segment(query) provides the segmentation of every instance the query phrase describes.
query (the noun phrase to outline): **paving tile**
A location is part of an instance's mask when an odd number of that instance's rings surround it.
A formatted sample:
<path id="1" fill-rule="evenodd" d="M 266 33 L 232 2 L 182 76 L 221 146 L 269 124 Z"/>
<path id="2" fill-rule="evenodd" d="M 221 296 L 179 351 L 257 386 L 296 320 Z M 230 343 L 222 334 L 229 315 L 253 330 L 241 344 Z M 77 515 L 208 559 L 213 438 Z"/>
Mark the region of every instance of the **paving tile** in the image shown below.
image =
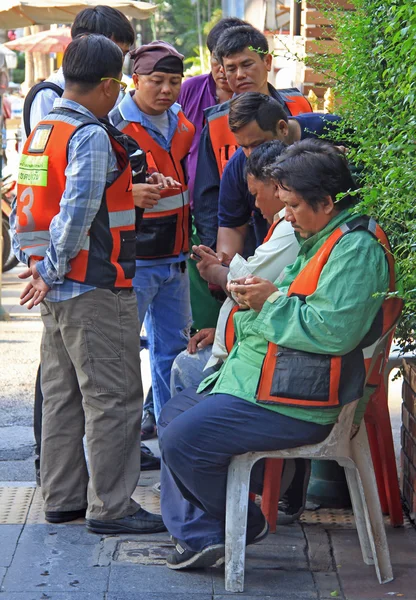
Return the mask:
<path id="1" fill-rule="evenodd" d="M 309 571 L 288 571 L 273 569 L 266 570 L 246 568 L 245 575 L 244 594 L 248 597 L 264 597 L 271 594 L 271 597 L 281 600 L 317 600 L 318 596 L 316 592 L 312 575 Z M 224 596 L 228 598 L 232 594 L 224 590 L 224 570 L 212 569 L 215 598 Z M 243 600 L 243 595 L 240 593 L 235 595 L 239 600 Z"/>
<path id="2" fill-rule="evenodd" d="M 212 600 L 212 594 L 203 594 L 195 593 L 191 591 L 188 593 L 173 594 L 168 591 L 164 592 L 152 593 L 146 592 L 142 593 L 139 591 L 135 593 L 112 593 L 108 594 L 106 600 Z"/>
<path id="3" fill-rule="evenodd" d="M 246 552 L 246 567 L 253 569 L 271 569 L 294 570 L 298 569 L 305 570 L 309 569 L 306 555 L 304 551 L 305 544 L 280 545 L 276 544 L 272 546 L 262 543 L 247 547 Z"/>
<path id="4" fill-rule="evenodd" d="M 415 567 L 416 545 L 416 533 L 413 529 L 395 528 L 388 527 L 387 532 L 394 577 L 394 581 L 383 585 L 378 584 L 374 566 L 365 565 L 363 561 L 356 531 L 334 530 L 330 532 L 336 565 L 346 600 L 383 600 L 396 597 L 406 600 L 414 600 L 416 596 L 416 571 Z"/>
<path id="5" fill-rule="evenodd" d="M 11 566 L 8 570 L 3 582 L 3 592 L 39 592 L 42 599 L 42 593 L 47 595 L 51 592 L 59 592 L 70 594 L 77 592 L 93 592 L 97 595 L 106 591 L 109 567 L 96 567 L 100 541 L 100 537 L 88 533 L 84 526 L 72 525 L 26 525 L 22 533 Z"/>
<path id="6" fill-rule="evenodd" d="M 329 538 L 327 533 L 324 529 L 316 527 L 305 527 L 304 529 L 308 544 L 307 551 L 310 567 L 313 572 L 325 571 L 324 572 L 334 570 L 333 560 Z"/>
<path id="7" fill-rule="evenodd" d="M 105 600 L 105 592 L 99 593 L 70 592 L 61 593 L 48 591 L 49 592 L 12 592 L 0 593 L 0 600 Z"/>
<path id="8" fill-rule="evenodd" d="M 320 600 L 334 600 L 333 594 L 335 593 L 339 594 L 335 598 L 338 600 L 342 600 L 345 598 L 340 588 L 340 584 L 336 572 L 315 572 L 314 577 L 316 586 L 319 592 L 319 596 Z"/>
<path id="9" fill-rule="evenodd" d="M 0 567 L 7 567 L 11 564 L 13 556 L 15 552 L 18 540 L 23 528 L 23 525 L 1 525 L 1 542 L 0 563 Z"/>
<path id="10" fill-rule="evenodd" d="M 248 595 L 239 593 L 234 594 L 220 595 L 214 595 L 212 600 L 229 600 L 234 597 L 239 600 L 259 600 L 259 596 Z M 290 594 L 288 595 L 286 591 L 282 594 L 276 595 L 261 595 L 262 600 L 299 600 L 299 598 L 306 598 L 303 596 L 294 595 Z M 312 600 L 318 596 L 306 596 Z"/>
<path id="11" fill-rule="evenodd" d="M 189 593 L 196 594 L 212 593 L 212 578 L 209 570 L 189 572 L 176 572 L 169 569 L 165 566 L 141 565 L 129 563 L 119 563 L 113 562 L 111 569 L 108 591 L 113 594 L 118 594 L 122 596 L 128 593 L 142 594 L 146 593 L 164 593 L 172 595 L 177 594 L 182 595 L 186 598 L 185 594 Z"/>

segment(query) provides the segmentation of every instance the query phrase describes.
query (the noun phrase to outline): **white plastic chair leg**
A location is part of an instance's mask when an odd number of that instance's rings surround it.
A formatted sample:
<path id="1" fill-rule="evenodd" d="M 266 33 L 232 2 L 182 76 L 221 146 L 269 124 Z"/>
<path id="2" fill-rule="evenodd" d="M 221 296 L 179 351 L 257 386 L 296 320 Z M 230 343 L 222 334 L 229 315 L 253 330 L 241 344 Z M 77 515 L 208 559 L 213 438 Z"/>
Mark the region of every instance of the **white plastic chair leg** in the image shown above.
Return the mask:
<path id="1" fill-rule="evenodd" d="M 228 471 L 226 510 L 226 526 L 225 567 L 225 590 L 231 592 L 242 592 L 244 587 L 245 552 L 246 542 L 247 516 L 249 492 L 249 484 L 252 461 L 245 455 L 232 458 Z"/>
<path id="2" fill-rule="evenodd" d="M 355 465 L 351 467 L 345 467 L 345 473 L 352 505 L 358 535 L 364 563 L 368 565 L 374 565 L 374 559 L 370 539 L 368 533 L 368 525 L 366 521 L 366 511 L 363 502 L 362 493 L 358 479 L 358 474 Z"/>
<path id="3" fill-rule="evenodd" d="M 393 575 L 385 527 L 379 499 L 376 480 L 373 468 L 369 445 L 365 427 L 360 427 L 358 434 L 352 441 L 351 445 L 352 449 L 352 457 L 357 467 L 359 475 L 358 482 L 363 494 L 363 498 L 364 508 L 367 512 L 369 525 L 368 532 L 373 552 L 375 567 L 378 579 L 380 583 L 387 583 L 393 580 Z"/>

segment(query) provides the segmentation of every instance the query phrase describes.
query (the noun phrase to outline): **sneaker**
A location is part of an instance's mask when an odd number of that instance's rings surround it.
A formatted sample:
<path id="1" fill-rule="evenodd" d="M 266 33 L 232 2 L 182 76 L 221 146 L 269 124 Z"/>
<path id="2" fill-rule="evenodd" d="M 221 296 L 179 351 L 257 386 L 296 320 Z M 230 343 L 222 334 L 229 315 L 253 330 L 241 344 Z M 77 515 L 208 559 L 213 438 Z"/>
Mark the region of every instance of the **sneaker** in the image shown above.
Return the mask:
<path id="1" fill-rule="evenodd" d="M 205 547 L 204 549 L 198 552 L 194 552 L 186 549 L 181 545 L 179 541 L 175 540 L 176 542 L 174 550 L 172 554 L 168 556 L 166 563 L 169 568 L 174 570 L 206 568 L 219 566 L 224 563 L 225 557 L 225 544 L 216 544 Z"/>
<path id="2" fill-rule="evenodd" d="M 160 498 L 161 492 L 161 484 L 159 481 L 152 486 L 152 491 L 156 496 Z"/>
<path id="3" fill-rule="evenodd" d="M 143 413 L 141 425 L 141 439 L 146 440 L 157 436 L 157 430 L 155 418 L 154 414 L 147 410 L 146 409 Z"/>
<path id="4" fill-rule="evenodd" d="M 104 521 L 93 519 L 86 519 L 86 524 L 87 530 L 94 533 L 109 534 L 131 533 L 140 534 L 147 534 L 167 531 L 161 515 L 149 513 L 141 507 L 137 512 L 130 516 L 112 520 Z"/>

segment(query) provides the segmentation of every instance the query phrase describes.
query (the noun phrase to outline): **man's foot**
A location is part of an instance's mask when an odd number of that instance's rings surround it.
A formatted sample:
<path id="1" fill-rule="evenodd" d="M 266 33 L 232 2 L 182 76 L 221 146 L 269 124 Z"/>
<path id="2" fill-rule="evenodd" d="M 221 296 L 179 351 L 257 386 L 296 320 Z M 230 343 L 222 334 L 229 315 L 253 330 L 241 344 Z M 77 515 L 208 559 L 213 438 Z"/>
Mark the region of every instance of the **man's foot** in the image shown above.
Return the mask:
<path id="1" fill-rule="evenodd" d="M 269 530 L 269 526 L 267 521 L 264 515 L 260 522 L 253 525 L 248 524 L 247 528 L 246 539 L 246 546 L 258 543 L 267 537 Z"/>
<path id="2" fill-rule="evenodd" d="M 305 508 L 307 491 L 311 472 L 311 461 L 304 459 L 295 459 L 295 472 L 291 483 L 279 504 L 277 525 L 287 525 L 296 522 L 302 514 Z"/>
<path id="3" fill-rule="evenodd" d="M 141 446 L 141 471 L 152 470 L 160 470 L 160 458 L 155 456 L 151 450 L 146 445 L 142 443 Z"/>
<path id="4" fill-rule="evenodd" d="M 195 552 L 185 549 L 177 539 L 171 535 L 170 537 L 175 546 L 174 552 L 167 558 L 167 566 L 172 569 L 177 570 L 191 568 L 195 569 L 199 568 L 218 567 L 224 563 L 225 559 L 225 544 L 219 544 L 208 546 L 199 552 Z M 269 534 L 269 525 L 264 517 L 262 521 L 252 526 L 248 526 L 247 531 L 246 545 L 250 545 L 258 543 L 264 539 Z"/>
<path id="5" fill-rule="evenodd" d="M 219 566 L 224 563 L 225 557 L 225 544 L 217 544 L 208 546 L 199 552 L 195 552 L 185 549 L 177 540 L 175 546 L 173 553 L 169 555 L 166 561 L 167 567 L 174 570 L 189 569 L 208 568 L 210 567 Z"/>
<path id="6" fill-rule="evenodd" d="M 161 492 L 161 484 L 159 481 L 152 486 L 152 492 L 157 496 L 160 498 Z"/>
<path id="7" fill-rule="evenodd" d="M 67 511 L 45 511 L 45 520 L 51 523 L 62 523 L 72 521 L 77 519 L 84 518 L 86 513 L 86 509 L 79 509 L 81 510 Z"/>
<path id="8" fill-rule="evenodd" d="M 147 410 L 146 409 L 143 413 L 141 425 L 141 439 L 146 440 L 157 436 L 157 431 L 155 417 L 153 413 Z"/>
<path id="9" fill-rule="evenodd" d="M 86 526 L 88 531 L 96 533 L 105 534 L 133 533 L 140 534 L 147 534 L 167 531 L 161 515 L 150 513 L 141 508 L 131 516 L 127 516 L 119 519 L 104 521 L 93 519 L 86 519 Z"/>
<path id="10" fill-rule="evenodd" d="M 304 511 L 305 506 L 298 507 L 290 506 L 287 501 L 284 499 L 279 502 L 278 509 L 278 513 L 277 524 L 281 526 L 288 525 L 293 523 L 298 520 L 301 515 Z"/>

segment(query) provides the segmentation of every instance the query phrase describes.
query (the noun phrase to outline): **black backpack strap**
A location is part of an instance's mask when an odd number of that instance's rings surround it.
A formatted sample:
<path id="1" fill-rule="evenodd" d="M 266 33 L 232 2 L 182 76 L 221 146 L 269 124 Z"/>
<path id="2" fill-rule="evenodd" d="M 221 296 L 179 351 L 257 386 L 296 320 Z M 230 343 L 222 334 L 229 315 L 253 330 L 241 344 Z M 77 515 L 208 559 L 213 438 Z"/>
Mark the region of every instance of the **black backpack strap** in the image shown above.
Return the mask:
<path id="1" fill-rule="evenodd" d="M 33 101 L 38 92 L 44 89 L 50 89 L 56 93 L 58 97 L 62 97 L 64 91 L 61 87 L 54 83 L 49 81 L 44 81 L 32 86 L 25 98 L 23 109 L 23 122 L 26 134 L 28 138 L 31 132 L 30 121 L 30 112 Z"/>

